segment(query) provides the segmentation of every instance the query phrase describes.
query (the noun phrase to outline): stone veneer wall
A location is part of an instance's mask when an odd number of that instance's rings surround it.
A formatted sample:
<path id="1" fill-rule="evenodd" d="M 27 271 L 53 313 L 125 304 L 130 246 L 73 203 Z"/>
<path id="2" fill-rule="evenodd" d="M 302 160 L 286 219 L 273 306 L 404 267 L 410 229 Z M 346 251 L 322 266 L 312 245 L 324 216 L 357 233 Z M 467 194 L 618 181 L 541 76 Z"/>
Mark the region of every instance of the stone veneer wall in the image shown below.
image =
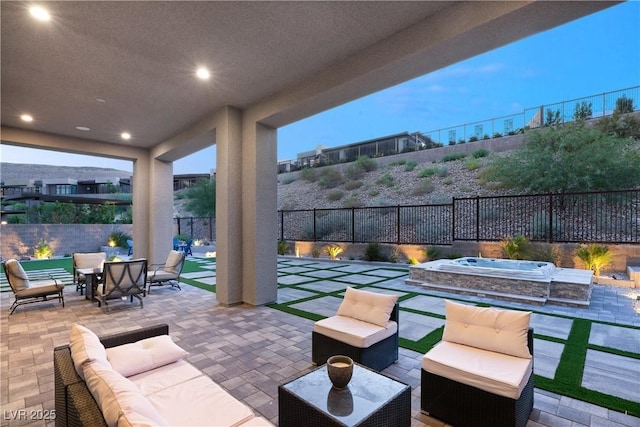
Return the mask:
<path id="1" fill-rule="evenodd" d="M 49 244 L 53 251 L 54 256 L 60 256 L 69 255 L 75 252 L 96 252 L 107 243 L 109 235 L 115 231 L 122 231 L 132 236 L 132 224 L 8 224 L 2 224 L 0 228 L 0 254 L 3 259 L 28 257 L 33 256 L 35 247 L 44 240 Z"/>

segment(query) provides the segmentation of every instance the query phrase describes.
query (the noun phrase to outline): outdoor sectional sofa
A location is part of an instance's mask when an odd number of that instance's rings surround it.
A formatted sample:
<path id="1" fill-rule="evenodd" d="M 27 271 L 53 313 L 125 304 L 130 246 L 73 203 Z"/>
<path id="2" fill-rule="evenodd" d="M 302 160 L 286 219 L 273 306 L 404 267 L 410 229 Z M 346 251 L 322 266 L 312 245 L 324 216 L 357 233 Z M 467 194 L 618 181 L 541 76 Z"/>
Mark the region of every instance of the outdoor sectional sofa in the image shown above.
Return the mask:
<path id="1" fill-rule="evenodd" d="M 54 365 L 56 426 L 188 426 L 205 425 L 255 427 L 272 425 L 268 420 L 256 416 L 252 410 L 229 394 L 207 376 L 184 359 L 187 353 L 170 339 L 168 325 L 164 324 L 101 338 L 88 329 L 76 324 L 71 327 L 70 344 L 54 348 Z"/>

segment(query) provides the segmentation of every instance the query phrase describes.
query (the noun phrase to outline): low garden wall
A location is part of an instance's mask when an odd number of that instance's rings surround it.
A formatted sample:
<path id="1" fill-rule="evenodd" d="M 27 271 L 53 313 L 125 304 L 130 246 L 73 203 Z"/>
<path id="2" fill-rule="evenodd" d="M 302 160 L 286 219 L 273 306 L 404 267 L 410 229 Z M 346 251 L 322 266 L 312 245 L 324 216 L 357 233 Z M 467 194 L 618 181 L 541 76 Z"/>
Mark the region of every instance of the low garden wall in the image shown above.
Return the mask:
<path id="1" fill-rule="evenodd" d="M 70 255 L 75 252 L 98 252 L 101 246 L 106 245 L 110 234 L 115 231 L 120 231 L 132 235 L 132 224 L 126 224 L 2 224 L 0 228 L 0 254 L 3 259 L 33 257 L 35 248 L 43 241 L 49 245 L 53 252 L 53 256 L 61 256 Z"/>

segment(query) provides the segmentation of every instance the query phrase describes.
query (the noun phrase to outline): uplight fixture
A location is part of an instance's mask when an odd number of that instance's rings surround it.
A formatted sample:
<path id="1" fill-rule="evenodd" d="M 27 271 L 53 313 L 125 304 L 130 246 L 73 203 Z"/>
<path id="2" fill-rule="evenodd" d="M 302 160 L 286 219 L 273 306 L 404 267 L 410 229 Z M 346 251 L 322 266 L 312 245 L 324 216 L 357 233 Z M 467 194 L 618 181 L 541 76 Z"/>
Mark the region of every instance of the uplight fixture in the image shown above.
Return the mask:
<path id="1" fill-rule="evenodd" d="M 129 140 L 131 138 L 131 134 L 127 132 L 124 132 L 120 134 L 121 138 L 125 140 Z"/>
<path id="2" fill-rule="evenodd" d="M 204 80 L 208 80 L 210 77 L 210 73 L 208 69 L 204 67 L 199 67 L 196 72 L 196 75 L 199 79 Z"/>
<path id="3" fill-rule="evenodd" d="M 29 9 L 30 14 L 36 19 L 40 21 L 49 21 L 50 19 L 50 15 L 48 11 L 44 8 L 40 6 L 34 6 Z"/>
<path id="4" fill-rule="evenodd" d="M 21 116 L 21 120 L 23 120 L 25 122 L 31 122 L 33 121 L 33 117 L 31 115 L 27 114 L 22 114 Z"/>

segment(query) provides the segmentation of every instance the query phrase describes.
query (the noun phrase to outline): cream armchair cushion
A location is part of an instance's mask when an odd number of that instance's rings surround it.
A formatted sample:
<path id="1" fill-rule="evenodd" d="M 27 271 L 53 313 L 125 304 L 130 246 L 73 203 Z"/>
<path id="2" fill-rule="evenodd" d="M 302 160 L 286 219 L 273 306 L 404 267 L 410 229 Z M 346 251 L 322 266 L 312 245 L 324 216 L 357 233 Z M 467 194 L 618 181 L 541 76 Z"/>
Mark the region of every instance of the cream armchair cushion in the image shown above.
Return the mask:
<path id="1" fill-rule="evenodd" d="M 443 337 L 443 341 L 451 342 L 522 358 L 531 358 L 527 342 L 527 334 L 530 322 L 530 312 L 511 310 L 478 307 L 461 304 L 446 300 L 445 306 L 446 319 Z"/>
<path id="2" fill-rule="evenodd" d="M 380 326 L 386 328 L 398 297 L 395 295 L 387 295 L 355 289 L 347 286 L 343 301 L 337 311 L 337 315 L 349 317 Z"/>

